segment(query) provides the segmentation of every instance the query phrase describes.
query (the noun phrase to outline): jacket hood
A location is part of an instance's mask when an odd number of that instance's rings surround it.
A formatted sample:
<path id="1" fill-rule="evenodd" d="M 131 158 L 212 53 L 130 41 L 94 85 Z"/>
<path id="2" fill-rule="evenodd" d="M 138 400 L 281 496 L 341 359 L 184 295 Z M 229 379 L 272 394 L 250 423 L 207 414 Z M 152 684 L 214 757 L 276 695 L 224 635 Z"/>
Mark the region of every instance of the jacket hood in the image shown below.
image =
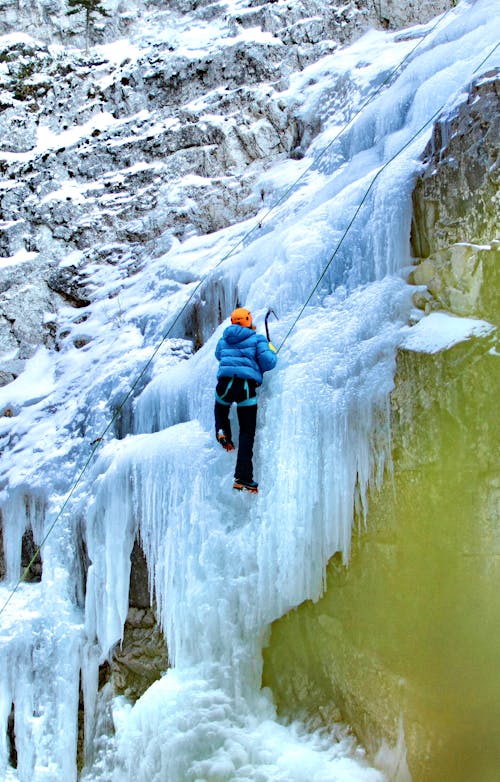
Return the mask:
<path id="1" fill-rule="evenodd" d="M 244 327 L 237 324 L 233 324 L 225 329 L 223 335 L 224 338 L 228 344 L 235 344 L 243 342 L 255 334 L 255 332 L 247 327 Z"/>

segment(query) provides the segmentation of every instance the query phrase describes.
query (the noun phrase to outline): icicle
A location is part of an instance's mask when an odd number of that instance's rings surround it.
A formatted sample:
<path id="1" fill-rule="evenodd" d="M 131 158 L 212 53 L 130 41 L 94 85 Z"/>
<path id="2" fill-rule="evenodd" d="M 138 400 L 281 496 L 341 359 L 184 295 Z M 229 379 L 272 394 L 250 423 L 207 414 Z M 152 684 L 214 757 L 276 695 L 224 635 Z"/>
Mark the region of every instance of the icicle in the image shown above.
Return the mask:
<path id="1" fill-rule="evenodd" d="M 4 553 L 6 569 L 6 580 L 11 583 L 17 581 L 21 575 L 22 538 L 25 532 L 30 528 L 33 532 L 33 537 L 35 544 L 39 543 L 43 536 L 46 509 L 45 498 L 41 495 L 31 493 L 27 488 L 20 486 L 9 493 L 1 508 L 2 520 Z"/>
<path id="2" fill-rule="evenodd" d="M 128 610 L 128 595 L 130 575 L 130 556 L 138 526 L 138 522 L 132 502 L 132 478 L 131 473 L 112 468 L 101 483 L 88 515 L 85 531 L 88 557 L 91 563 L 88 572 L 86 602 L 86 630 L 88 638 L 99 643 L 101 651 L 101 660 L 105 659 L 114 645 L 121 639 Z M 98 462 L 97 470 L 101 469 Z"/>
<path id="3" fill-rule="evenodd" d="M 0 728 L 3 732 L 0 747 L 0 768 L 4 770 L 9 762 L 6 735 L 7 720 L 13 703 L 15 719 L 15 745 L 18 761 L 17 773 L 20 782 L 58 782 L 62 777 L 69 782 L 76 780 L 77 719 L 79 694 L 79 648 L 81 641 L 81 629 L 70 607 L 61 600 L 55 600 L 49 608 L 40 600 L 41 589 L 39 584 L 20 587 L 3 614 L 3 630 L 0 640 Z"/>

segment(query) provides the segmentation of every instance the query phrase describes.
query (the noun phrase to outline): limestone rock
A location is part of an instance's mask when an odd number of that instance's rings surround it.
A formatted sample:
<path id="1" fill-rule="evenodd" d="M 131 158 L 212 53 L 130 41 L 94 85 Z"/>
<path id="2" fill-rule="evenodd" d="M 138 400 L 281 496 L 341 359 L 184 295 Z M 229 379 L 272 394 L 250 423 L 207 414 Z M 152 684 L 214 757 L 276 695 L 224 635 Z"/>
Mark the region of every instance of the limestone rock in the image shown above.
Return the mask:
<path id="1" fill-rule="evenodd" d="M 129 610 L 125 624 L 123 642 L 114 649 L 111 663 L 108 673 L 115 693 L 124 695 L 132 701 L 137 700 L 146 690 L 169 666 L 167 646 L 160 628 L 157 623 L 149 592 L 147 562 L 140 546 L 136 540 L 131 556 L 131 570 L 129 596 Z"/>
<path id="2" fill-rule="evenodd" d="M 418 262 L 411 280 L 418 285 L 426 285 L 433 301 L 423 303 L 426 310 L 443 308 L 458 315 L 473 315 L 493 320 L 498 310 L 498 223 L 500 171 L 498 157 L 498 139 L 500 135 L 500 82 L 498 71 L 492 71 L 475 80 L 466 99 L 436 124 L 431 140 L 424 154 L 425 170 L 416 185 L 414 193 L 414 216 L 412 230 L 412 246 Z"/>
<path id="3" fill-rule="evenodd" d="M 74 306 L 78 308 L 88 306 L 90 299 L 85 289 L 85 280 L 79 279 L 78 270 L 74 267 L 64 267 L 66 268 L 56 270 L 48 277 L 47 284 L 50 289 L 58 293 L 66 300 Z"/>
<path id="4" fill-rule="evenodd" d="M 162 633 L 156 622 L 154 612 L 150 609 L 140 609 L 130 608 L 125 625 L 123 643 L 114 650 L 110 671 L 114 691 L 134 701 L 138 699 L 154 681 L 158 679 L 169 667 L 167 647 Z"/>
<path id="5" fill-rule="evenodd" d="M 234 26 L 252 27 L 259 26 L 274 33 L 283 33 L 284 42 L 309 42 L 333 36 L 332 29 L 337 36 L 340 28 L 346 39 L 351 36 L 353 31 L 359 34 L 369 24 L 377 23 L 395 28 L 426 21 L 450 6 L 449 0 L 421 0 L 420 4 L 412 0 L 385 0 L 379 3 L 371 3 L 364 0 L 351 0 L 336 7 L 317 0 L 306 0 L 285 4 L 269 0 L 248 3 L 248 8 L 239 11 L 231 21 Z M 21 30 L 50 42 L 85 46 L 85 16 L 81 13 L 68 18 L 65 0 L 32 0 L 28 3 L 20 3 L 16 0 L 0 0 L 0 36 Z M 103 4 L 110 16 L 97 18 L 91 29 L 90 41 L 91 45 L 126 36 L 132 26 L 139 20 L 154 12 L 171 10 L 205 19 L 213 18 L 221 13 L 219 4 L 208 2 L 171 0 L 164 2 L 156 0 L 104 0 Z"/>
<path id="6" fill-rule="evenodd" d="M 37 551 L 37 547 L 34 542 L 32 529 L 28 529 L 23 535 L 22 544 L 21 566 L 23 573 L 23 581 L 28 582 L 37 582 L 41 581 L 42 575 L 42 560 L 41 553 Z"/>
<path id="7" fill-rule="evenodd" d="M 460 316 L 477 317 L 494 321 L 498 314 L 498 294 L 500 279 L 500 246 L 498 241 L 494 241 L 489 245 L 478 245 L 465 242 L 458 243 L 436 253 L 430 258 L 426 258 L 417 265 L 411 275 L 411 282 L 418 286 L 426 286 L 429 295 L 421 301 L 420 308 L 429 311 L 441 308 Z M 414 298 L 414 302 L 419 306 L 419 300 Z"/>
<path id="8" fill-rule="evenodd" d="M 379 0 L 376 5 L 380 22 L 393 29 L 410 25 L 417 19 L 422 23 L 447 10 L 451 5 L 445 0 L 409 0 L 405 3 L 398 0 Z"/>
<path id="9" fill-rule="evenodd" d="M 151 608 L 151 599 L 149 587 L 149 582 L 147 562 L 141 547 L 137 541 L 135 541 L 131 556 L 131 568 L 129 594 L 129 603 L 131 610 L 142 609 L 146 610 Z"/>

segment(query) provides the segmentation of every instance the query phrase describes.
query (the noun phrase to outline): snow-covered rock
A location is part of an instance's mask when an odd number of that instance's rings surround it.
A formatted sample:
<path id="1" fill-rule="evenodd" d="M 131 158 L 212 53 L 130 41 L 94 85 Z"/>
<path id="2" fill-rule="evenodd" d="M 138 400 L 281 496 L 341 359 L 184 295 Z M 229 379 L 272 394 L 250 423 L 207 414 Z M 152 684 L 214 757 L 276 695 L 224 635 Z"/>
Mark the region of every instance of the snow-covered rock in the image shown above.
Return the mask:
<path id="1" fill-rule="evenodd" d="M 126 255 L 137 255 L 137 248 L 168 247 L 173 240 L 209 233 L 255 213 L 260 204 L 252 188 L 260 172 L 279 158 L 300 157 L 322 124 L 321 117 L 306 124 L 297 114 L 297 100 L 284 97 L 290 76 L 380 21 L 372 2 L 351 3 L 337 7 L 312 0 L 297 2 L 160 3 L 106 1 L 109 16 L 95 15 L 98 46 L 85 53 L 68 45 L 82 44 L 84 14 L 67 17 L 64 0 L 38 0 L 30 4 L 3 2 L 3 36 L 0 40 L 0 204 L 0 267 L 22 250 L 38 253 L 36 263 L 24 266 L 24 286 L 10 285 L 10 309 L 18 300 L 20 318 L 28 300 L 33 328 L 21 338 L 9 324 L 13 317 L 5 312 L 0 325 L 4 345 L 20 352 L 2 372 L 3 381 L 13 377 L 39 343 L 53 345 L 53 326 L 46 327 L 45 311 L 57 312 L 62 302 L 48 282 L 58 264 L 75 249 L 84 253 L 78 270 L 94 262 L 94 248 L 99 245 L 127 247 Z M 418 8 L 418 20 L 439 9 L 434 3 L 426 10 Z"/>

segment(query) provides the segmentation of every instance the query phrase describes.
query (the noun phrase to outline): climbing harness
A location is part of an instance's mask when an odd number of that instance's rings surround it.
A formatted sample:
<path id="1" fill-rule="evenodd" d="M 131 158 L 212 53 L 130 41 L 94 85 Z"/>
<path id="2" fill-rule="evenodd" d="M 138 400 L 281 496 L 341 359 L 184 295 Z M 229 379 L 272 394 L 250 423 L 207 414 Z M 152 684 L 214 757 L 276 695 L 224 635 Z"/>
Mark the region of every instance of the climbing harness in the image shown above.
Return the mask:
<path id="1" fill-rule="evenodd" d="M 255 393 L 255 389 L 253 389 L 253 395 L 251 394 L 250 385 L 248 379 L 240 378 L 236 376 L 232 376 L 229 381 L 223 393 L 219 395 L 216 390 L 215 397 L 216 401 L 220 404 L 230 407 L 233 401 L 227 401 L 226 397 L 233 386 L 235 380 L 242 382 L 242 389 L 245 395 L 245 397 L 236 403 L 238 407 L 243 407 L 255 405 L 257 404 L 257 398 Z M 224 377 L 219 379 L 219 384 L 223 381 Z"/>

